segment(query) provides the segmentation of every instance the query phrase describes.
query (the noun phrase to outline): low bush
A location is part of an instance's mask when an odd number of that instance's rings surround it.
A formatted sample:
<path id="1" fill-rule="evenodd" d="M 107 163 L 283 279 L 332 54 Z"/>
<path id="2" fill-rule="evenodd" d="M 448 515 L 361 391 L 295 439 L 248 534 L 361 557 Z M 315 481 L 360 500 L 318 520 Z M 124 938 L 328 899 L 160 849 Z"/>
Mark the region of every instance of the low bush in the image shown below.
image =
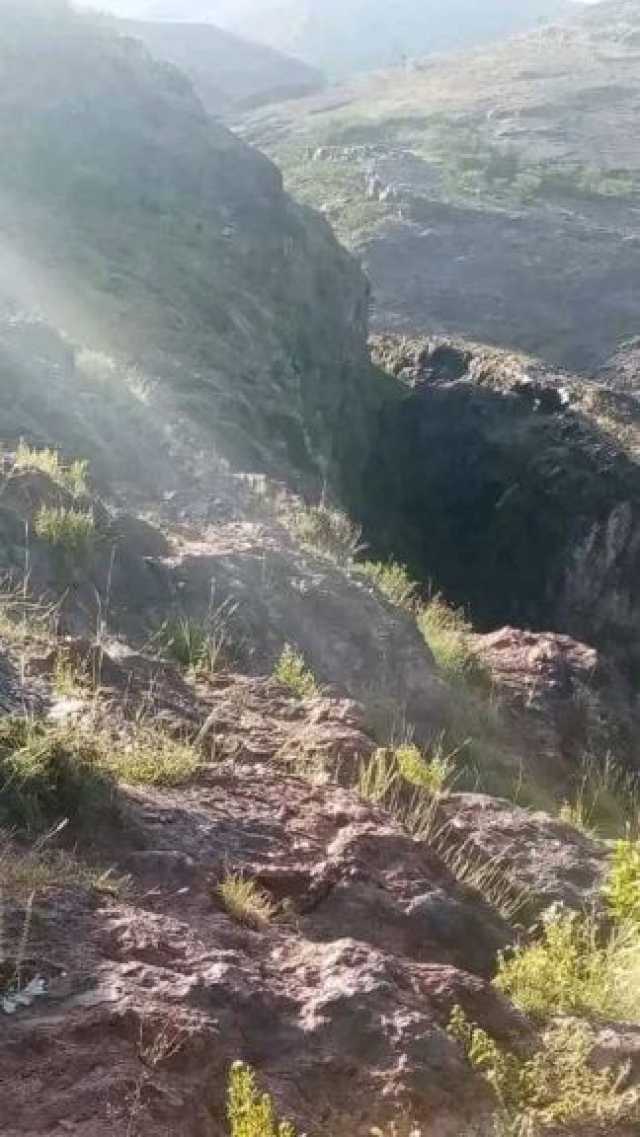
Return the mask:
<path id="1" fill-rule="evenodd" d="M 574 914 L 554 913 L 546 920 L 541 940 L 516 949 L 511 958 L 501 957 L 495 985 L 523 1010 L 542 1019 L 561 1014 L 576 1014 L 629 1021 L 640 1021 L 640 936 L 637 926 L 621 925 L 605 936 L 593 918 Z"/>
<path id="2" fill-rule="evenodd" d="M 228 1085 L 227 1098 L 227 1116 L 229 1125 L 230 1137 L 295 1137 L 295 1131 L 292 1125 L 278 1119 L 270 1096 L 259 1092 L 255 1074 L 251 1068 L 237 1061 L 231 1068 Z"/>
<path id="3" fill-rule="evenodd" d="M 86 551 L 95 537 L 95 521 L 92 509 L 84 510 L 61 506 L 57 507 L 42 505 L 36 514 L 34 524 L 36 535 L 50 544 L 76 555 Z"/>
<path id="4" fill-rule="evenodd" d="M 274 677 L 293 694 L 301 699 L 313 698 L 321 693 L 320 688 L 311 670 L 307 668 L 304 657 L 289 645 L 285 645 L 274 671 Z"/>

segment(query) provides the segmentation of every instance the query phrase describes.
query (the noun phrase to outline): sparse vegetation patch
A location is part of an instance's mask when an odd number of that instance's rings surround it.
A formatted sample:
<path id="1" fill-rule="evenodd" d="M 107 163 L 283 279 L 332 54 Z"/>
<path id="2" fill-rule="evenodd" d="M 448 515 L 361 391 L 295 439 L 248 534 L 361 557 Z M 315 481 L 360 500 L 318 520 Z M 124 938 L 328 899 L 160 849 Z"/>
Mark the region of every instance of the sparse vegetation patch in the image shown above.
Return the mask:
<path id="1" fill-rule="evenodd" d="M 488 1083 L 496 1099 L 496 1132 L 515 1137 L 532 1137 L 566 1127 L 593 1126 L 597 1132 L 608 1133 L 613 1125 L 635 1124 L 640 1118 L 640 1090 L 624 1086 L 624 1070 L 593 1070 L 588 1062 L 595 1043 L 595 1035 L 585 1023 L 563 1022 L 555 1024 L 545 1035 L 543 1047 L 531 1058 L 524 1060 L 500 1048 L 486 1032 L 468 1021 L 460 1008 L 455 1008 L 448 1031 L 462 1046 L 470 1064 Z"/>
<path id="2" fill-rule="evenodd" d="M 174 738 L 165 732 L 150 725 L 139 725 L 128 740 L 118 742 L 110 748 L 107 740 L 103 743 L 104 760 L 106 767 L 115 778 L 130 785 L 148 785 L 168 787 L 181 785 L 193 778 L 200 767 L 200 759 L 195 747 L 187 741 Z"/>
<path id="3" fill-rule="evenodd" d="M 314 506 L 307 506 L 300 504 L 287 515 L 289 525 L 302 544 L 343 566 L 350 566 L 363 547 L 361 541 L 362 536 L 361 529 L 353 523 L 346 513 L 323 502 Z"/>
<path id="4" fill-rule="evenodd" d="M 464 680 L 477 683 L 486 682 L 488 678 L 486 669 L 471 646 L 472 627 L 462 611 L 451 607 L 441 596 L 437 595 L 421 608 L 417 617 L 418 626 L 433 654 L 439 667 L 446 677 L 454 681 Z"/>
<path id="5" fill-rule="evenodd" d="M 612 915 L 619 924 L 635 924 L 640 928 L 640 841 L 625 839 L 617 842 L 614 850 L 611 869 L 603 891 Z"/>
<path id="6" fill-rule="evenodd" d="M 365 562 L 357 566 L 358 570 L 371 580 L 388 600 L 397 607 L 413 612 L 417 607 L 419 591 L 418 583 L 412 580 L 405 566 L 392 560 L 386 563 L 376 562 Z"/>
<path id="7" fill-rule="evenodd" d="M 544 1019 L 560 1014 L 576 1014 L 636 1022 L 640 1021 L 640 937 L 637 926 L 627 924 L 616 927 L 607 936 L 592 917 L 560 912 L 551 914 L 546 921 L 541 939 L 517 949 L 511 957 L 501 959 L 496 983 L 498 987 L 526 1012 Z"/>
<path id="8" fill-rule="evenodd" d="M 88 824 L 96 812 L 113 806 L 115 786 L 106 764 L 100 740 L 76 728 L 47 726 L 24 719 L 6 718 L 0 722 L 0 825 L 36 833 L 63 819 Z"/>
<path id="9" fill-rule="evenodd" d="M 227 600 L 210 612 L 202 623 L 190 617 L 182 616 L 166 621 L 155 639 L 171 658 L 194 673 L 214 674 L 226 667 L 232 662 L 235 652 L 231 623 L 237 607 Z"/>

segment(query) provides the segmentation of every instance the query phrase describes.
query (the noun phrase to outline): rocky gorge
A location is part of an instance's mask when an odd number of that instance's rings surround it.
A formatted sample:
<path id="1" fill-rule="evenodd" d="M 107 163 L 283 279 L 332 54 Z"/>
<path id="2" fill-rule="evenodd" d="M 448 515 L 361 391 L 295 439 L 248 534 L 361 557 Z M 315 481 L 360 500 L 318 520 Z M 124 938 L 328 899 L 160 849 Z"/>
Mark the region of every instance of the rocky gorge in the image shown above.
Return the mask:
<path id="1" fill-rule="evenodd" d="M 294 1132 L 477 1137 L 633 1137 L 640 1119 L 637 869 L 638 772 L 637 421 L 634 394 L 520 354 L 450 337 L 368 335 L 369 282 L 323 218 L 288 197 L 277 168 L 208 114 L 187 78 L 108 23 L 58 3 L 1 1 L 0 435 L 0 1129 L 4 1137 L 218 1137 L 281 1137 Z"/>

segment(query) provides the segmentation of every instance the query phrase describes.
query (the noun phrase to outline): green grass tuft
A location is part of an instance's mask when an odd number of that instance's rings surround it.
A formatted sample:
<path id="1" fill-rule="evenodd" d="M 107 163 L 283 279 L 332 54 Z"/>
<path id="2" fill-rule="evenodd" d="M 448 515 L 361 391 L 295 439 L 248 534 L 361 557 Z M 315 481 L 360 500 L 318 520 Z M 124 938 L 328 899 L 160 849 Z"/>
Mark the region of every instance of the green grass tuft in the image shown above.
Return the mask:
<path id="1" fill-rule="evenodd" d="M 358 565 L 358 570 L 374 583 L 381 593 L 395 606 L 415 613 L 418 603 L 419 587 L 417 583 L 411 579 L 406 567 L 394 561 L 385 563 L 375 562 L 365 562 Z"/>
<path id="2" fill-rule="evenodd" d="M 225 601 L 216 609 L 211 611 L 203 623 L 188 617 L 178 617 L 168 621 L 164 624 L 155 638 L 160 645 L 172 659 L 193 673 L 201 673 L 213 675 L 232 663 L 235 651 L 230 622 L 236 610 L 236 606 Z"/>
<path id="3" fill-rule="evenodd" d="M 76 555 L 87 551 L 95 537 L 95 521 L 92 509 L 85 510 L 42 505 L 36 514 L 34 524 L 36 535 L 50 544 Z"/>
<path id="4" fill-rule="evenodd" d="M 32 470 L 44 473 L 55 483 L 76 497 L 85 495 L 88 489 L 87 482 L 88 462 L 77 459 L 68 465 L 64 465 L 57 450 L 47 448 L 39 450 L 31 447 L 21 441 L 18 447 L 14 462 L 14 469 L 19 470 Z"/>
<path id="5" fill-rule="evenodd" d="M 488 673 L 471 644 L 472 627 L 461 610 L 452 608 L 439 594 L 420 609 L 417 616 L 418 627 L 431 650 L 440 669 L 449 681 L 488 684 Z"/>

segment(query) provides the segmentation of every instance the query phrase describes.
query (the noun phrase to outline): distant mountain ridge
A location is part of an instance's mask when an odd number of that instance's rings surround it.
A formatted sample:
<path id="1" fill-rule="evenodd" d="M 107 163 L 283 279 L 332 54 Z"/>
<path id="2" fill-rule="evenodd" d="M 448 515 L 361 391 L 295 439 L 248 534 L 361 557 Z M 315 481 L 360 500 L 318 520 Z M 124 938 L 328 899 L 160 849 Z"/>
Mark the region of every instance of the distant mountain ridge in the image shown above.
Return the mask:
<path id="1" fill-rule="evenodd" d="M 257 106 L 266 102 L 306 95 L 323 88 L 325 80 L 321 72 L 303 62 L 262 44 L 254 43 L 210 24 L 181 23 L 164 21 L 122 20 L 118 25 L 121 32 L 141 40 L 151 54 L 176 66 L 189 77 L 209 113 L 223 113 L 230 110 Z"/>
<path id="2" fill-rule="evenodd" d="M 508 0 L 487 0 L 479 6 L 474 0 L 450 0 L 445 9 L 439 0 L 267 0 L 112 0 L 121 14 L 166 20 L 209 22 L 296 56 L 334 75 L 397 64 L 406 56 L 416 56 L 468 47 L 529 28 L 542 21 L 554 18 L 572 6 L 569 0 L 531 0 L 525 5 Z"/>
<path id="3" fill-rule="evenodd" d="M 467 53 L 414 61 L 413 65 L 354 79 L 318 98 L 245 116 L 243 136 L 266 151 L 283 169 L 289 190 L 302 201 L 325 211 L 343 241 L 360 253 L 372 283 L 375 328 L 460 336 L 526 351 L 575 370 L 597 372 L 640 328 L 637 282 L 640 269 L 640 148 L 636 137 L 640 100 L 640 3 L 636 0 L 610 0 L 592 5 L 573 4 L 569 17 Z"/>

